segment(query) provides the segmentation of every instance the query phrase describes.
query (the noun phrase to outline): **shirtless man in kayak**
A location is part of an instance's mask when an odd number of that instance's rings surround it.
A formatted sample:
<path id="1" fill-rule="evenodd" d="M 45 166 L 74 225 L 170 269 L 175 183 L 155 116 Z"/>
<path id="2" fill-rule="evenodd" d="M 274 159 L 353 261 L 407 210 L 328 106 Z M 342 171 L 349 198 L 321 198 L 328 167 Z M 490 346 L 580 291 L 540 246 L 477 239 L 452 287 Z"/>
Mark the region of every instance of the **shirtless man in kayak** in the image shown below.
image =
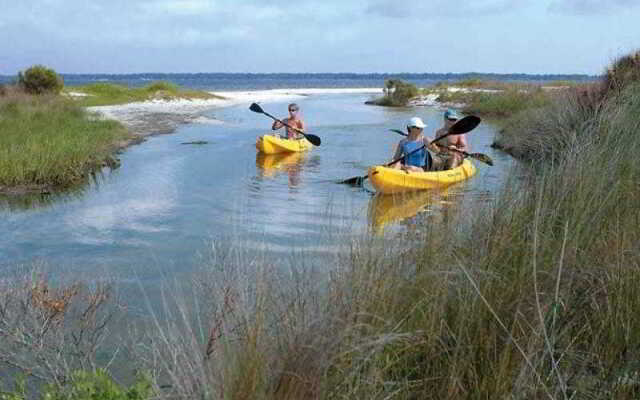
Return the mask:
<path id="1" fill-rule="evenodd" d="M 470 152 L 470 147 L 466 140 L 466 136 L 462 134 L 463 135 L 451 135 L 444 139 L 442 139 L 447 141 L 445 146 L 439 146 L 439 149 L 446 152 L 447 147 L 467 152 Z M 458 114 L 453 109 L 448 109 L 444 114 L 444 126 L 436 132 L 436 137 L 439 137 L 447 133 L 450 128 L 459 118 Z M 449 151 L 446 157 L 446 169 L 452 169 L 462 164 L 464 158 L 462 153 L 454 151 Z"/>
<path id="2" fill-rule="evenodd" d="M 299 111 L 299 107 L 296 103 L 292 103 L 288 105 L 289 117 L 284 119 L 283 122 L 289 125 L 302 131 L 306 130 L 305 129 L 305 125 L 303 120 L 298 115 Z M 293 129 L 286 127 L 287 137 L 289 139 L 297 139 L 301 136 Z M 286 126 L 279 121 L 274 121 L 272 126 L 272 130 L 276 130 Z"/>

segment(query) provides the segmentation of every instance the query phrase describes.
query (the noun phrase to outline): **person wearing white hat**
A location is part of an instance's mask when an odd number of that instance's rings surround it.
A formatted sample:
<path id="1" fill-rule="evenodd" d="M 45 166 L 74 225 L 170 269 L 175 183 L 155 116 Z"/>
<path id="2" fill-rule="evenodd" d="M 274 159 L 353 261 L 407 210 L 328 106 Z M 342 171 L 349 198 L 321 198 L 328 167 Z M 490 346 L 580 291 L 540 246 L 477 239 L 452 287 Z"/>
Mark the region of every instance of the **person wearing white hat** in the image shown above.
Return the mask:
<path id="1" fill-rule="evenodd" d="M 427 150 L 432 139 L 423 136 L 423 132 L 426 125 L 420 117 L 412 117 L 407 124 L 408 137 L 399 141 L 393 159 L 401 158 L 404 154 L 404 159 L 393 164 L 392 167 L 398 169 L 402 169 L 406 171 L 422 171 L 429 170 L 433 163 L 433 159 L 431 155 Z M 423 149 L 416 150 L 421 147 Z"/>

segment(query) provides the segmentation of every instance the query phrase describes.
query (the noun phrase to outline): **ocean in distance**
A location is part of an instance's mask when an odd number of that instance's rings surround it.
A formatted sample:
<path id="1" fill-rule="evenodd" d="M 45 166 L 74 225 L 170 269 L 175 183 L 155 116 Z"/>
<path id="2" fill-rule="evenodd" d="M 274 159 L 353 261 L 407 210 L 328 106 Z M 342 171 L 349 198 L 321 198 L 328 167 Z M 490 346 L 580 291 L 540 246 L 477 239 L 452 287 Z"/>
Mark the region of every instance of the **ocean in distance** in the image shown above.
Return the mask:
<path id="1" fill-rule="evenodd" d="M 66 86 L 76 86 L 102 82 L 114 83 L 134 87 L 140 87 L 159 80 L 172 82 L 182 87 L 212 91 L 229 91 L 307 88 L 361 88 L 382 87 L 386 79 L 400 79 L 414 84 L 419 87 L 426 87 L 442 81 L 450 82 L 472 78 L 484 80 L 507 81 L 524 81 L 534 83 L 540 83 L 564 80 L 587 82 L 598 79 L 598 76 L 574 74 L 544 74 L 540 75 L 526 74 L 461 73 L 320 73 L 166 73 L 139 73 L 135 74 L 60 74 L 63 78 Z M 5 84 L 15 82 L 16 76 L 0 75 L 0 82 Z"/>

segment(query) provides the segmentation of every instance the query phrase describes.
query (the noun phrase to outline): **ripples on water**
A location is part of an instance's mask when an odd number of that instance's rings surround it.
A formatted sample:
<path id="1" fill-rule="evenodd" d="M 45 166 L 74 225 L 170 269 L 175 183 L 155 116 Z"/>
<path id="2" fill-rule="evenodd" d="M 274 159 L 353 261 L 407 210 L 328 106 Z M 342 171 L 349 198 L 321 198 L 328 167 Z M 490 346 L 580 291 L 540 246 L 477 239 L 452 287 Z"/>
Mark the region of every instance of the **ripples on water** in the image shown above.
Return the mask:
<path id="1" fill-rule="evenodd" d="M 335 184 L 337 180 L 365 174 L 368 166 L 388 161 L 399 136 L 389 132 L 389 128 L 402 129 L 408 117 L 416 115 L 427 121 L 427 135 L 441 126 L 441 111 L 430 108 L 388 109 L 363 105 L 368 95 L 309 95 L 299 99 L 310 132 L 322 138 L 322 145 L 307 153 L 267 156 L 255 153 L 255 138 L 268 131 L 272 121 L 263 115 L 250 112 L 247 105 L 212 110 L 203 116 L 225 122 L 217 125 L 199 124 L 181 126 L 175 134 L 152 137 L 147 142 L 127 149 L 121 156 L 121 167 L 113 172 L 106 171 L 98 181 L 66 194 L 6 201 L 0 215 L 0 267 L 43 261 L 50 265 L 85 271 L 101 267 L 125 276 L 152 277 L 158 271 L 188 271 L 201 263 L 212 242 L 242 247 L 249 253 L 262 253 L 276 262 L 293 252 L 305 255 L 305 262 L 321 264 L 329 257 L 348 247 L 349 237 L 375 232 L 403 230 L 422 216 L 447 210 L 446 203 L 457 202 L 469 208 L 474 200 L 490 198 L 500 185 L 512 161 L 489 147 L 495 133 L 491 126 L 482 124 L 468 136 L 474 151 L 488 153 L 497 164 L 492 168 L 476 162 L 479 173 L 469 181 L 450 189 L 447 194 L 424 192 L 408 195 L 401 201 L 373 196 L 369 186 L 364 189 Z M 262 104 L 265 111 L 284 118 L 286 102 Z M 205 146 L 183 146 L 182 142 L 208 140 Z"/>

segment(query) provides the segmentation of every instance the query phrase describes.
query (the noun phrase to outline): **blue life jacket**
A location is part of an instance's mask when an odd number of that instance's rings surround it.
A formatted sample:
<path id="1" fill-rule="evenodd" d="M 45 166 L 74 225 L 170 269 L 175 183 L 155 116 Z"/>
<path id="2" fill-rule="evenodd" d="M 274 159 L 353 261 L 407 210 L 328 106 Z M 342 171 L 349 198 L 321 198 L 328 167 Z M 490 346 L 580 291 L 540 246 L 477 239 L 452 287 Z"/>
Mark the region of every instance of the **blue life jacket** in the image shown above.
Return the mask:
<path id="1" fill-rule="evenodd" d="M 431 164 L 431 159 L 430 155 L 424 146 L 423 148 L 411 154 L 408 154 L 415 150 L 424 145 L 424 141 L 420 140 L 418 141 L 406 141 L 402 146 L 404 155 L 404 165 L 409 165 L 429 169 Z"/>

